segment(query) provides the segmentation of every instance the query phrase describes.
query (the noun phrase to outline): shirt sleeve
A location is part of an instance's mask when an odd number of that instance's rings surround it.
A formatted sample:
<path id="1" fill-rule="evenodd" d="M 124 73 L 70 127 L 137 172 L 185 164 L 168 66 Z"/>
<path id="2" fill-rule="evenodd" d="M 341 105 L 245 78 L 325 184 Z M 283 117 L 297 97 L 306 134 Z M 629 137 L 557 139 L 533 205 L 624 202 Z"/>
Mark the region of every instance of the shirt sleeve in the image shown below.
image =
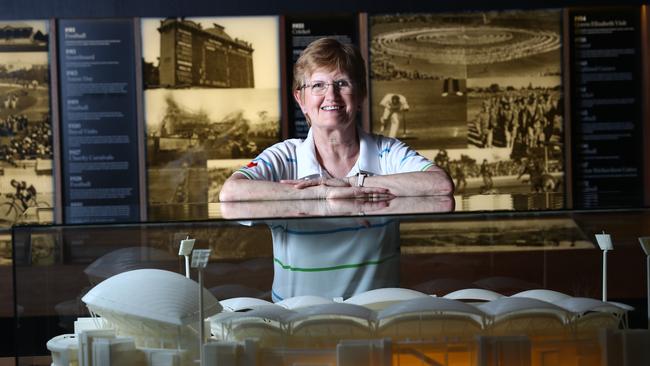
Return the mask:
<path id="1" fill-rule="evenodd" d="M 281 142 L 266 149 L 245 166 L 236 170 L 236 172 L 240 173 L 252 180 L 262 180 L 278 182 L 284 177 L 286 169 L 285 162 L 287 161 L 286 154 L 283 153 L 282 144 Z"/>
<path id="2" fill-rule="evenodd" d="M 403 142 L 396 139 L 386 139 L 385 143 L 387 143 L 388 147 L 382 149 L 383 154 L 382 159 L 385 163 L 387 170 L 386 174 L 406 173 L 408 172 L 423 171 L 435 165 L 432 161 L 422 156 Z"/>

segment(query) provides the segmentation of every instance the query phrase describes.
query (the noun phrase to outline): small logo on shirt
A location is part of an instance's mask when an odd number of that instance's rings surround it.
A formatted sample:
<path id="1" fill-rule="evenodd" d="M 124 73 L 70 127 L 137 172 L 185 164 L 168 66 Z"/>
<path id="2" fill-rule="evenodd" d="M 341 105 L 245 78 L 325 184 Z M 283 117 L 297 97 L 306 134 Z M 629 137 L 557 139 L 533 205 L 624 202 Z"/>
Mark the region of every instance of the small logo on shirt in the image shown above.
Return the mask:
<path id="1" fill-rule="evenodd" d="M 257 166 L 258 164 L 257 162 L 251 161 L 252 162 L 248 163 L 246 167 L 248 168 L 252 168 Z"/>

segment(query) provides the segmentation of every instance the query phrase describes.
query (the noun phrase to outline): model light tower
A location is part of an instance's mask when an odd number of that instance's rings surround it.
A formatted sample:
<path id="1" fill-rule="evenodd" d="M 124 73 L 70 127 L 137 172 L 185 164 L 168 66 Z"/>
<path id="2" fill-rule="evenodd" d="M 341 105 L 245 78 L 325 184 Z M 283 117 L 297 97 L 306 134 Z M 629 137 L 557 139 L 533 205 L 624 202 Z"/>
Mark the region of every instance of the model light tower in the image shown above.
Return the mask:
<path id="1" fill-rule="evenodd" d="M 604 231 L 600 234 L 595 235 L 598 245 L 603 252 L 602 267 L 602 301 L 607 303 L 607 253 L 609 250 L 613 250 L 613 244 L 612 246 L 611 236 Z"/>
<path id="2" fill-rule="evenodd" d="M 196 268 L 198 272 L 199 290 L 199 336 L 200 358 L 200 365 L 204 365 L 204 351 L 203 347 L 205 339 L 205 319 L 204 314 L 203 291 L 204 286 L 203 283 L 203 271 L 206 267 L 208 262 L 211 251 L 211 249 L 197 249 L 192 252 L 192 260 L 191 264 L 192 268 Z"/>
<path id="3" fill-rule="evenodd" d="M 186 278 L 190 278 L 190 264 L 189 259 L 196 239 L 190 239 L 188 235 L 185 240 L 181 240 L 178 256 L 184 256 L 185 262 L 185 274 Z"/>
<path id="4" fill-rule="evenodd" d="M 639 237 L 638 239 L 643 250 L 646 256 L 646 283 L 647 289 L 646 287 L 647 305 L 647 313 L 648 327 L 650 330 L 650 235 L 645 237 Z"/>

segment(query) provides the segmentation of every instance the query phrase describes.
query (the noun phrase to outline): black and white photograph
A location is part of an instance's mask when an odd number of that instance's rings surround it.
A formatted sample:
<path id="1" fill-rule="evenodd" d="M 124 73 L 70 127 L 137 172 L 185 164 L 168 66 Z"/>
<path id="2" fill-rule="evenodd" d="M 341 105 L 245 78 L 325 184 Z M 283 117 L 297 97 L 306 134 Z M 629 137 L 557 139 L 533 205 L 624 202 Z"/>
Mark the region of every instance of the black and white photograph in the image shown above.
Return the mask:
<path id="1" fill-rule="evenodd" d="M 210 184 L 206 168 L 208 160 L 229 159 L 249 160 L 267 147 L 280 140 L 280 104 L 279 21 L 276 16 L 263 17 L 226 17 L 147 19 L 142 20 L 143 60 L 148 179 L 148 198 L 150 206 L 169 203 L 206 204 L 208 200 L 208 188 Z"/>
<path id="2" fill-rule="evenodd" d="M 48 41 L 49 41 L 48 22 L 40 20 L 23 20 L 19 21 L 6 21 L 0 22 L 0 52 L 38 52 L 47 51 Z"/>
<path id="3" fill-rule="evenodd" d="M 462 32 L 452 14 L 392 14 L 370 16 L 370 72 L 371 92 L 370 99 L 372 115 L 371 123 L 373 132 L 406 140 L 416 149 L 437 147 L 449 149 L 466 147 L 466 90 L 467 68 L 462 61 L 463 52 Z"/>
<path id="4" fill-rule="evenodd" d="M 543 157 L 544 149 L 532 150 L 535 154 L 540 154 L 538 159 L 524 159 L 520 161 L 513 160 L 510 156 L 510 150 L 499 148 L 485 149 L 471 148 L 459 149 L 419 150 L 420 154 L 428 158 L 449 173 L 454 182 L 456 203 L 455 211 L 509 210 L 522 211 L 547 210 L 561 209 L 565 207 L 562 164 L 562 160 L 554 161 L 555 167 L 550 173 L 545 170 Z"/>
<path id="5" fill-rule="evenodd" d="M 440 253 L 499 252 L 505 251 L 550 250 L 557 250 L 594 249 L 594 245 L 572 219 L 562 218 L 540 218 L 534 219 L 497 219 L 473 221 L 469 220 L 462 220 L 447 222 L 406 222 L 401 224 L 401 249 L 403 254 Z"/>
<path id="6" fill-rule="evenodd" d="M 12 261 L 12 238 L 10 233 L 4 234 L 0 234 L 0 266 L 7 266 L 11 265 Z"/>
<path id="7" fill-rule="evenodd" d="M 539 207 L 528 205 L 528 210 L 564 208 L 564 166 L 561 31 L 562 17 L 560 9 L 543 10 L 471 12 L 460 13 L 375 15 L 370 17 L 370 35 L 371 124 L 373 132 L 400 138 L 445 169 L 454 179 L 457 194 L 466 202 L 473 195 L 527 195 L 545 193 L 552 202 Z M 501 209 L 500 200 L 474 199 L 470 206 L 479 209 Z M 476 202 L 492 202 L 483 207 Z"/>
<path id="8" fill-rule="evenodd" d="M 232 159 L 216 159 L 207 161 L 207 173 L 209 182 L 208 193 L 208 218 L 218 218 L 222 216 L 219 210 L 219 193 L 226 179 L 236 170 L 250 163 L 250 160 Z"/>
<path id="9" fill-rule="evenodd" d="M 0 229 L 7 229 L 14 224 L 39 223 L 51 223 L 53 219 L 53 203 L 54 199 L 52 159 L 52 131 L 49 101 L 49 71 L 47 43 L 48 39 L 48 21 L 22 21 L 20 22 L 0 22 L 0 112 Z"/>

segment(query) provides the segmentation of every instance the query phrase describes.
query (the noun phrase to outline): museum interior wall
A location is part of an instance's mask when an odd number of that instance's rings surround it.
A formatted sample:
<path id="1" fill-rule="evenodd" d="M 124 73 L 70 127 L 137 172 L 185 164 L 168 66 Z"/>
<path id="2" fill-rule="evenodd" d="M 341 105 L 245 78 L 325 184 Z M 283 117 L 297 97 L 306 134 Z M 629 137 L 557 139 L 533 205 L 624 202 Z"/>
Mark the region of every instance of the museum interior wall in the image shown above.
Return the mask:
<path id="1" fill-rule="evenodd" d="M 402 288 L 440 297 L 468 288 L 479 288 L 507 296 L 541 288 L 579 297 L 601 299 L 603 254 L 594 235 L 610 233 L 615 249 L 609 255 L 609 300 L 632 306 L 626 313 L 626 323 L 631 329 L 648 327 L 645 255 L 637 239 L 650 236 L 650 192 L 648 98 L 648 26 L 646 2 L 458 2 L 334 2 L 326 5 L 298 1 L 229 3 L 221 2 L 34 1 L 10 1 L 0 3 L 0 281 L 3 294 L 0 309 L 3 339 L 0 357 L 49 355 L 45 343 L 56 335 L 73 332 L 75 318 L 89 315 L 82 297 L 105 279 L 129 270 L 154 268 L 183 273 L 183 259 L 177 255 L 181 240 L 195 237 L 198 248 L 211 250 L 205 286 L 217 300 L 247 297 L 272 302 L 316 292 L 326 297 L 347 299 L 374 288 Z M 380 206 L 362 202 L 341 205 L 322 202 L 228 205 L 217 200 L 222 183 L 233 171 L 250 164 L 263 149 L 287 138 L 305 138 L 309 126 L 291 98 L 292 64 L 310 40 L 326 36 L 359 46 L 367 62 L 369 91 L 358 120 L 366 131 L 399 138 L 448 172 L 457 188 L 450 201 L 399 199 Z M 385 264 L 375 277 L 358 273 L 360 288 L 317 289 L 328 280 L 278 275 L 283 258 L 276 253 L 275 236 L 298 232 L 305 237 L 342 227 L 359 231 L 397 226 L 396 255 L 370 259 Z M 400 103 L 401 113 L 391 113 L 391 103 Z"/>

